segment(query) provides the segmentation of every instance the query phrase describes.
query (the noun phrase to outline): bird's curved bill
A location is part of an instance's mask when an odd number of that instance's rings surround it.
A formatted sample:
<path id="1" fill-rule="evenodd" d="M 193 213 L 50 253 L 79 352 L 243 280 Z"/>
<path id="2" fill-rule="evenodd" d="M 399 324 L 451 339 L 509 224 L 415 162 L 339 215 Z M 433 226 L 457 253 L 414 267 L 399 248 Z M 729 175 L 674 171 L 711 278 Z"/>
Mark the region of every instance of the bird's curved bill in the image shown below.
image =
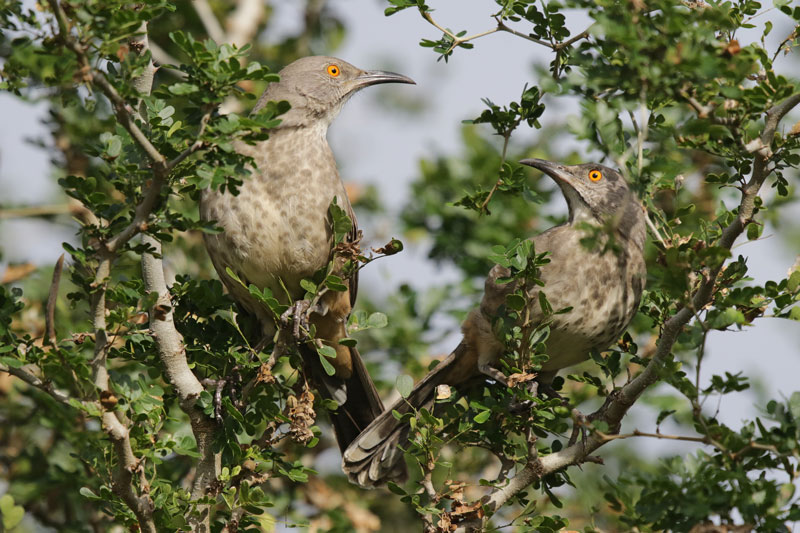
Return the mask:
<path id="1" fill-rule="evenodd" d="M 556 180 L 559 180 L 568 183 L 572 183 L 572 174 L 564 165 L 541 159 L 532 158 L 518 161 L 522 164 L 536 168 Z"/>
<path id="2" fill-rule="evenodd" d="M 380 71 L 375 70 L 364 72 L 353 80 L 358 88 L 379 84 L 388 83 L 393 83 L 416 84 L 416 82 L 410 78 L 401 74 L 385 71 Z"/>

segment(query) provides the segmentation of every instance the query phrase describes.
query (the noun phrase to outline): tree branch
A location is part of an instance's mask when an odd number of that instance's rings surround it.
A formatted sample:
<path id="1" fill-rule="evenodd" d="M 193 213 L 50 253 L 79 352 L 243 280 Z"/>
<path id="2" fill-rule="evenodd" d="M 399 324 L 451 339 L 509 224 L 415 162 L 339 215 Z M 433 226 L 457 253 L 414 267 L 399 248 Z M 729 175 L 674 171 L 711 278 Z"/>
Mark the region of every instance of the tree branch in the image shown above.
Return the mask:
<path id="1" fill-rule="evenodd" d="M 442 26 L 434 20 L 430 12 L 420 9 L 421 16 L 428 22 L 435 27 L 452 40 L 452 44 L 445 54 L 448 54 L 457 47 L 463 44 L 481 37 L 502 31 L 546 47 L 556 52 L 558 52 L 589 36 L 589 28 L 566 41 L 557 43 L 549 42 L 526 34 L 513 29 L 506 25 L 500 17 L 494 17 L 497 22 L 497 27 L 465 37 L 458 37 L 450 31 Z"/>
<path id="2" fill-rule="evenodd" d="M 687 436 L 642 432 L 637 429 L 632 432 L 625 434 L 606 434 L 597 430 L 596 432 L 605 442 L 636 437 L 646 437 L 659 439 L 683 441 L 703 443 L 704 444 L 712 444 L 707 437 L 699 437 Z"/>
<path id="3" fill-rule="evenodd" d="M 110 101 L 121 124 L 152 161 L 154 177 L 142 200 L 136 207 L 132 222 L 104 245 L 107 251 L 111 256 L 133 237 L 145 228 L 145 224 L 156 204 L 162 189 L 167 182 L 168 164 L 166 159 L 150 141 L 134 121 L 135 111 L 130 108 L 111 83 L 106 79 L 105 74 L 91 67 L 86 52 L 69 32 L 66 15 L 57 0 L 47 0 L 55 16 L 59 30 L 57 37 L 76 55 L 85 79 L 99 87 Z M 141 41 L 143 50 L 149 50 L 146 35 Z M 152 83 L 152 73 L 147 75 Z"/>
<path id="4" fill-rule="evenodd" d="M 226 26 L 227 30 L 226 41 L 239 47 L 251 42 L 254 38 L 259 26 L 264 16 L 266 4 L 263 0 L 238 0 L 236 7 L 232 14 L 227 19 Z"/>
<path id="5" fill-rule="evenodd" d="M 588 417 L 592 420 L 600 420 L 606 422 L 610 428 L 609 435 L 617 435 L 623 418 L 629 409 L 646 389 L 657 381 L 661 370 L 672 355 L 671 350 L 679 334 L 694 315 L 693 309 L 700 309 L 711 301 L 717 277 L 722 269 L 721 265 L 712 270 L 704 279 L 692 298 L 689 305 L 680 307 L 674 315 L 664 323 L 654 356 L 644 370 L 620 389 L 611 393 L 602 407 Z M 772 153 L 770 147 L 781 119 L 792 109 L 800 103 L 800 92 L 767 110 L 764 128 L 759 138 L 763 147 L 754 152 L 754 164 L 751 178 L 743 189 L 737 216 L 722 232 L 718 245 L 729 250 L 756 213 L 755 201 L 761 187 L 770 173 L 768 163 Z M 538 479 L 568 466 L 585 462 L 589 454 L 610 440 L 607 435 L 595 431 L 584 440 L 552 454 L 540 458 L 532 457 L 517 475 L 504 487 L 499 488 L 485 500 L 490 510 L 500 509 L 511 498 Z"/>
<path id="6" fill-rule="evenodd" d="M 225 33 L 217 18 L 207 0 L 193 0 L 192 4 L 209 37 L 218 43 L 222 43 L 225 42 Z"/>
<path id="7" fill-rule="evenodd" d="M 197 140 L 190 146 L 173 159 L 167 164 L 167 168 L 170 170 L 179 164 L 190 155 L 202 148 L 205 144 L 201 139 L 213 112 L 213 109 L 210 109 L 202 116 L 199 130 L 197 136 Z"/>
<path id="8" fill-rule="evenodd" d="M 219 474 L 221 467 L 221 454 L 214 451 L 213 444 L 216 425 L 195 403 L 204 389 L 188 365 L 183 337 L 174 325 L 173 309 L 163 270 L 161 242 L 151 235 L 144 234 L 141 241 L 153 251 L 142 255 L 142 274 L 146 293 L 158 295 L 149 313 L 149 326 L 168 380 L 176 390 L 180 407 L 188 416 L 201 458 L 196 468 L 191 494 L 192 500 L 199 500 L 205 496 Z M 201 504 L 195 512 L 190 511 L 187 519 L 194 532 L 204 533 L 210 532 L 210 504 Z M 168 165 L 167 170 L 177 164 L 203 144 L 200 140 L 213 110 L 209 108 L 202 118 L 197 141 Z M 140 94 L 147 94 L 151 92 L 155 67 L 151 61 L 141 77 L 132 80 Z M 149 49 L 146 28 L 143 24 L 143 34 L 139 43 L 140 53 L 144 55 Z"/>
<path id="9" fill-rule="evenodd" d="M 205 415 L 195 404 L 198 397 L 203 392 L 203 387 L 191 370 L 188 364 L 182 335 L 175 329 L 172 305 L 163 272 L 163 267 L 161 259 L 161 243 L 153 237 L 145 234 L 142 239 L 144 243 L 154 249 L 154 253 L 145 253 L 142 258 L 142 274 L 147 292 L 157 294 L 157 299 L 150 311 L 150 328 L 158 350 L 159 357 L 164 366 L 168 381 L 175 387 L 181 408 L 188 414 L 201 458 L 197 467 L 192 485 L 191 498 L 197 500 L 205 496 L 208 489 L 217 478 L 221 468 L 221 455 L 213 451 L 213 439 L 216 428 L 215 422 Z M 193 514 L 188 517 L 193 531 L 206 532 L 210 530 L 210 505 L 201 505 L 198 514 Z"/>
<path id="10" fill-rule="evenodd" d="M 72 398 L 68 395 L 54 388 L 51 383 L 41 379 L 35 374 L 42 372 L 34 365 L 27 365 L 21 368 L 16 368 L 0 364 L 0 372 L 5 372 L 20 379 L 26 383 L 46 393 L 60 403 L 71 406 L 70 402 Z M 35 369 L 36 373 L 26 369 L 26 367 Z"/>

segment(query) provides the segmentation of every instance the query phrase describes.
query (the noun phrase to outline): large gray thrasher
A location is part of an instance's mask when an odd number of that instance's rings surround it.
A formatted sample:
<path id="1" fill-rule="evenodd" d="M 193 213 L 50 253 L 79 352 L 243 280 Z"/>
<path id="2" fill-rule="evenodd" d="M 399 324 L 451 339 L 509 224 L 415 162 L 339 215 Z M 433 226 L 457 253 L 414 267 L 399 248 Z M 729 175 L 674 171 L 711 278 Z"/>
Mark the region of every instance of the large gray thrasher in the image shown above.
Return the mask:
<path id="1" fill-rule="evenodd" d="M 329 208 L 333 198 L 347 212 L 354 224 L 346 241 L 355 242 L 358 233 L 352 209 L 326 137 L 328 128 L 347 100 L 361 88 L 382 83 L 415 83 L 410 78 L 391 72 L 362 70 L 342 60 L 331 57 L 306 57 L 293 62 L 279 72 L 280 82 L 270 83 L 253 110 L 257 111 L 271 101 L 287 100 L 291 106 L 278 127 L 270 131 L 268 139 L 253 145 L 237 143 L 236 150 L 253 158 L 258 168 L 243 182 L 238 195 L 212 190 L 204 191 L 200 205 L 201 219 L 214 221 L 225 231 L 214 235 L 205 234 L 206 246 L 216 270 L 232 296 L 245 311 L 257 317 L 266 339 L 275 333 L 275 321 L 269 311 L 226 273 L 228 267 L 246 284 L 269 288 L 275 297 L 289 305 L 303 297 L 300 281 L 311 276 L 331 261 L 333 240 Z M 321 367 L 318 354 L 308 345 L 300 345 L 301 350 L 323 395 L 338 401 L 339 407 L 331 416 L 338 444 L 342 450 L 383 410 L 381 401 L 356 349 L 339 344 L 339 339 L 347 336 L 345 325 L 356 296 L 357 279 L 354 275 L 348 282 L 349 291 L 326 293 L 310 316 L 317 338 L 336 349 L 335 376 L 327 376 Z"/>
<path id="2" fill-rule="evenodd" d="M 598 164 L 567 166 L 539 159 L 528 159 L 520 162 L 545 172 L 556 181 L 567 201 L 569 212 L 569 222 L 552 228 L 533 238 L 535 253 L 548 251 L 550 262 L 540 268 L 539 276 L 545 285 L 529 291 L 529 310 L 534 324 L 543 319 L 537 295 L 539 291 L 544 292 L 554 311 L 571 307 L 570 311 L 549 317 L 550 334 L 546 343 L 549 359 L 543 366 L 536 380 L 543 384 L 550 384 L 559 369 L 584 361 L 592 349 L 604 349 L 622 334 L 636 312 L 645 282 L 646 273 L 643 252 L 646 236 L 646 223 L 643 209 L 619 172 Z M 343 453 L 343 469 L 351 481 L 365 487 L 381 485 L 392 479 L 402 479 L 405 472 L 403 450 L 408 443 L 409 425 L 392 416 L 392 409 L 404 413 L 416 408 L 432 408 L 437 386 L 443 384 L 454 386 L 464 385 L 473 378 L 483 375 L 505 384 L 505 377 L 494 367 L 505 348 L 493 332 L 493 320 L 508 294 L 514 290 L 514 284 L 497 284 L 496 279 L 510 276 L 508 269 L 495 265 L 485 283 L 485 292 L 479 308 L 472 311 L 462 325 L 463 339 L 457 348 L 416 385 L 407 398 L 402 398 L 373 422 Z M 587 234 L 582 222 L 607 228 L 616 243 L 620 251 L 590 249 L 580 242 Z"/>

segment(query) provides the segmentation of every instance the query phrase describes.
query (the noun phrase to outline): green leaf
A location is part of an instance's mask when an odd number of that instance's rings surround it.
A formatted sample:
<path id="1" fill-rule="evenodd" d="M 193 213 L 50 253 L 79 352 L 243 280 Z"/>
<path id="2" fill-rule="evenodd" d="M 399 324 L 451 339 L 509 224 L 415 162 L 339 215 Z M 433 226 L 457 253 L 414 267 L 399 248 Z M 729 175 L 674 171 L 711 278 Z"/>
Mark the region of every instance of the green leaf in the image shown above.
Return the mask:
<path id="1" fill-rule="evenodd" d="M 334 348 L 330 346 L 324 344 L 317 348 L 319 359 L 326 373 L 332 377 L 335 373 L 335 369 L 327 359 L 336 359 L 336 352 Z"/>
<path id="2" fill-rule="evenodd" d="M 343 241 L 345 236 L 349 234 L 353 229 L 353 223 L 345 210 L 338 205 L 337 199 L 335 196 L 329 206 L 329 214 L 331 218 L 332 228 L 334 235 L 334 243 L 338 244 Z"/>
<path id="3" fill-rule="evenodd" d="M 25 512 L 23 507 L 15 505 L 13 497 L 9 494 L 4 494 L 0 499 L 0 514 L 2 517 L 2 523 L 5 530 L 9 530 L 17 526 L 23 519 Z"/>
<path id="4" fill-rule="evenodd" d="M 178 82 L 173 84 L 168 87 L 169 92 L 175 95 L 185 95 L 194 93 L 200 90 L 198 86 L 194 84 L 182 82 Z"/>
<path id="5" fill-rule="evenodd" d="M 414 385 L 413 380 L 410 375 L 402 374 L 396 378 L 396 387 L 398 391 L 403 398 L 408 398 L 412 390 Z"/>
<path id="6" fill-rule="evenodd" d="M 747 239 L 752 241 L 758 239 L 761 234 L 763 229 L 763 225 L 755 223 L 750 223 L 747 227 Z"/>
<path id="7" fill-rule="evenodd" d="M 347 337 L 339 339 L 339 344 L 350 347 L 355 347 L 357 344 L 357 340 L 353 338 Z"/>
<path id="8" fill-rule="evenodd" d="M 369 328 L 373 328 L 377 329 L 384 328 L 388 325 L 388 320 L 387 316 L 383 313 L 379 312 L 371 313 L 367 321 L 367 325 Z"/>
<path id="9" fill-rule="evenodd" d="M 473 417 L 473 419 L 476 423 L 481 424 L 485 422 L 489 419 L 491 415 L 491 411 L 489 410 L 485 410 L 480 412 Z"/>
<path id="10" fill-rule="evenodd" d="M 326 357 L 321 354 L 320 353 L 319 359 L 323 367 L 323 368 L 327 375 L 332 376 L 335 374 L 335 369 L 327 359 Z"/>
<path id="11" fill-rule="evenodd" d="M 337 355 L 336 350 L 332 347 L 328 345 L 323 344 L 322 346 L 318 347 L 317 351 L 321 355 L 327 358 L 331 359 L 335 359 Z"/>
<path id="12" fill-rule="evenodd" d="M 787 283 L 787 292 L 794 293 L 800 286 L 800 269 L 793 271 L 789 277 Z"/>
<path id="13" fill-rule="evenodd" d="M 318 289 L 317 285 L 308 279 L 302 279 L 300 282 L 300 286 L 308 293 L 312 294 L 316 294 Z"/>
<path id="14" fill-rule="evenodd" d="M 344 292 L 348 290 L 348 285 L 343 282 L 342 278 L 333 274 L 331 274 L 326 277 L 325 282 L 326 287 L 331 290 L 338 292 Z"/>

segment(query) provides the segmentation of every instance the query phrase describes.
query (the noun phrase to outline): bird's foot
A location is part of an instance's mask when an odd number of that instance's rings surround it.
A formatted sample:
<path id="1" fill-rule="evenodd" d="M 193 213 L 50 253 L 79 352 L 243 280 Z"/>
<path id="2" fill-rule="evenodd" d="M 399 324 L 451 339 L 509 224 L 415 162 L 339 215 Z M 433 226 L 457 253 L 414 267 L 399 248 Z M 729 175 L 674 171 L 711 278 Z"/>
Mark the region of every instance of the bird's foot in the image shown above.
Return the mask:
<path id="1" fill-rule="evenodd" d="M 310 303 L 306 300 L 298 300 L 280 316 L 281 323 L 284 327 L 288 327 L 291 322 L 292 326 L 292 332 L 295 339 L 299 342 L 305 342 L 308 338 L 309 325 L 308 314 Z"/>
<path id="2" fill-rule="evenodd" d="M 218 424 L 223 424 L 223 416 L 222 395 L 227 385 L 230 390 L 230 395 L 233 405 L 240 410 L 243 407 L 242 402 L 235 397 L 236 393 L 241 387 L 242 380 L 238 365 L 232 369 L 231 374 L 224 378 L 216 379 L 204 379 L 201 383 L 205 386 L 214 387 L 214 417 Z"/>
<path id="3" fill-rule="evenodd" d="M 204 386 L 214 387 L 214 417 L 218 424 L 222 424 L 223 421 L 222 416 L 222 406 L 221 404 L 222 392 L 227 382 L 227 380 L 223 378 L 219 379 L 212 379 L 208 378 L 201 381 Z"/>
<path id="4" fill-rule="evenodd" d="M 572 408 L 571 413 L 573 421 L 573 430 L 568 442 L 568 446 L 574 445 L 578 439 L 578 435 L 580 435 L 580 442 L 585 443 L 588 435 L 587 428 L 590 424 L 590 419 L 584 415 L 576 408 Z"/>
<path id="5" fill-rule="evenodd" d="M 550 398 L 555 398 L 559 400 L 563 406 L 569 409 L 573 423 L 573 429 L 568 444 L 570 446 L 576 443 L 580 435 L 581 442 L 585 442 L 588 434 L 587 429 L 590 425 L 590 420 L 576 408 L 572 406 L 568 400 L 562 396 L 549 384 L 541 384 L 541 391 Z"/>
<path id="6" fill-rule="evenodd" d="M 514 415 L 518 415 L 530 410 L 534 404 L 533 400 L 526 400 L 521 402 L 514 402 L 509 405 L 509 412 Z M 530 395 L 535 397 L 538 396 L 539 382 L 534 380 L 527 382 L 526 387 Z"/>

